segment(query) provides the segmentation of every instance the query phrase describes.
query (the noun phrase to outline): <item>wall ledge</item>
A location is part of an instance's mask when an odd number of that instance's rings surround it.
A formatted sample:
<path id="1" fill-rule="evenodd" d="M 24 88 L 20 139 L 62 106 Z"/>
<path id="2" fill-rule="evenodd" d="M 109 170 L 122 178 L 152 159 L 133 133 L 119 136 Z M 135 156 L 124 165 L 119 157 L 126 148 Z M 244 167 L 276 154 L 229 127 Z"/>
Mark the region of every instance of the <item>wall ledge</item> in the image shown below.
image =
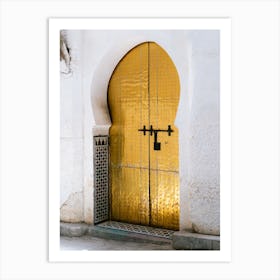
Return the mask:
<path id="1" fill-rule="evenodd" d="M 173 234 L 172 239 L 173 243 L 173 248 L 179 250 L 220 250 L 220 236 L 195 233 L 187 231 L 178 231 Z"/>

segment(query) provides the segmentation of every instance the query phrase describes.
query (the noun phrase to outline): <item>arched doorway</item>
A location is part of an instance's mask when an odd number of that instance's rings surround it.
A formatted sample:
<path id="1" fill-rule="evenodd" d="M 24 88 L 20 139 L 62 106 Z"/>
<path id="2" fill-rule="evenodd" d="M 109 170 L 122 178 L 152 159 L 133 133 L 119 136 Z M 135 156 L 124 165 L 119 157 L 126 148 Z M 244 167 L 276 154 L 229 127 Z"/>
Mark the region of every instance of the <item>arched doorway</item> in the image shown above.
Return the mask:
<path id="1" fill-rule="evenodd" d="M 109 134 L 110 138 L 110 188 L 111 220 L 179 230 L 179 177 L 178 154 L 178 130 L 174 124 L 179 98 L 180 87 L 178 73 L 172 61 L 166 52 L 157 44 L 153 42 L 146 42 L 137 46 L 124 56 L 115 69 L 111 77 L 108 88 L 108 103 L 112 124 Z"/>

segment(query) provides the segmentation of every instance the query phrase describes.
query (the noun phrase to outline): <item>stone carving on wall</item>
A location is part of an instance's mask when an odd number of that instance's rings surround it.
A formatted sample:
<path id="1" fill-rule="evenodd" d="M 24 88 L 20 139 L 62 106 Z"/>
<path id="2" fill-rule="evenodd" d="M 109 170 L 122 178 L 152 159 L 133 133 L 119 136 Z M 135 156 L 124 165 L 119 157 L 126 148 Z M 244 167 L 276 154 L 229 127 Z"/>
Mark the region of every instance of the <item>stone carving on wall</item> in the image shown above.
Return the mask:
<path id="1" fill-rule="evenodd" d="M 71 49 L 70 49 L 66 34 L 66 32 L 65 31 L 61 31 L 60 34 L 60 72 L 65 75 L 69 75 L 72 73 L 71 64 Z"/>

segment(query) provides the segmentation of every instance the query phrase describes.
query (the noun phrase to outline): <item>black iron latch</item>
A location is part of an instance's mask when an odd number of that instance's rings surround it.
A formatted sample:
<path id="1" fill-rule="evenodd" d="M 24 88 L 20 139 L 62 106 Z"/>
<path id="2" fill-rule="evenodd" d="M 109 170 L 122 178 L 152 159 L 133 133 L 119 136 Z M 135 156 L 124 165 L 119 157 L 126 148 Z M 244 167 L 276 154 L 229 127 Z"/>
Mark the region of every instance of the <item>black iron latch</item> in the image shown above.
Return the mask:
<path id="1" fill-rule="evenodd" d="M 157 136 L 158 132 L 167 132 L 169 137 L 170 135 L 171 137 L 171 133 L 175 131 L 171 129 L 171 125 L 168 125 L 168 129 L 167 130 L 157 129 L 153 129 L 152 125 L 150 125 L 150 129 L 146 129 L 146 127 L 144 124 L 143 129 L 138 129 L 138 131 L 142 131 L 144 136 L 145 134 L 146 136 L 146 132 L 150 132 L 151 137 L 152 136 L 154 132 L 154 150 L 161 150 L 161 143 L 157 141 Z"/>

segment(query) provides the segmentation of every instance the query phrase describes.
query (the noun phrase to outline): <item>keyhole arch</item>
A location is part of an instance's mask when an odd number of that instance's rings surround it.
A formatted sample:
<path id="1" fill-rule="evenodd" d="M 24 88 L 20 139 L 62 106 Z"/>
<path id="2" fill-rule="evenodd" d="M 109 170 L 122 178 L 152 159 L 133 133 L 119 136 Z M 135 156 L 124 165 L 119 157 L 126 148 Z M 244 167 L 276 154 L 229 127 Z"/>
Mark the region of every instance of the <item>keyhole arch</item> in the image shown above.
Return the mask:
<path id="1" fill-rule="evenodd" d="M 166 54 L 166 56 L 171 64 L 174 71 L 178 86 L 178 90 L 176 91 L 177 97 L 177 103 L 174 117 L 173 118 L 173 122 L 175 122 L 180 96 L 180 83 L 179 74 L 177 71 L 176 67 L 167 51 L 162 47 L 161 47 L 159 43 L 155 41 L 150 41 L 148 40 L 137 44 L 128 51 L 119 61 L 110 76 L 107 87 L 107 96 L 106 94 L 107 102 L 108 113 L 110 120 L 110 125 L 114 124 L 113 123 L 113 118 L 112 113 L 110 108 L 109 95 L 109 88 L 112 78 L 116 72 L 119 66 L 133 50 L 137 49 L 138 48 L 142 45 L 149 44 L 154 44 L 155 47 L 159 49 Z"/>
<path id="2" fill-rule="evenodd" d="M 112 122 L 109 132 L 110 140 L 111 214 L 111 218 L 114 220 L 174 229 L 179 229 L 179 179 L 178 156 L 178 130 L 174 125 L 179 99 L 180 90 L 179 77 L 174 64 L 166 52 L 157 44 L 153 42 L 146 42 L 136 46 L 121 59 L 111 76 L 108 88 L 108 106 Z M 174 126 L 172 138 L 169 128 L 165 136 L 161 132 L 162 149 L 155 149 L 155 145 L 149 137 L 143 138 L 137 129 L 146 123 L 148 127 L 153 125 L 156 130 L 163 132 L 166 127 Z M 153 150 L 162 150 L 153 154 Z"/>

